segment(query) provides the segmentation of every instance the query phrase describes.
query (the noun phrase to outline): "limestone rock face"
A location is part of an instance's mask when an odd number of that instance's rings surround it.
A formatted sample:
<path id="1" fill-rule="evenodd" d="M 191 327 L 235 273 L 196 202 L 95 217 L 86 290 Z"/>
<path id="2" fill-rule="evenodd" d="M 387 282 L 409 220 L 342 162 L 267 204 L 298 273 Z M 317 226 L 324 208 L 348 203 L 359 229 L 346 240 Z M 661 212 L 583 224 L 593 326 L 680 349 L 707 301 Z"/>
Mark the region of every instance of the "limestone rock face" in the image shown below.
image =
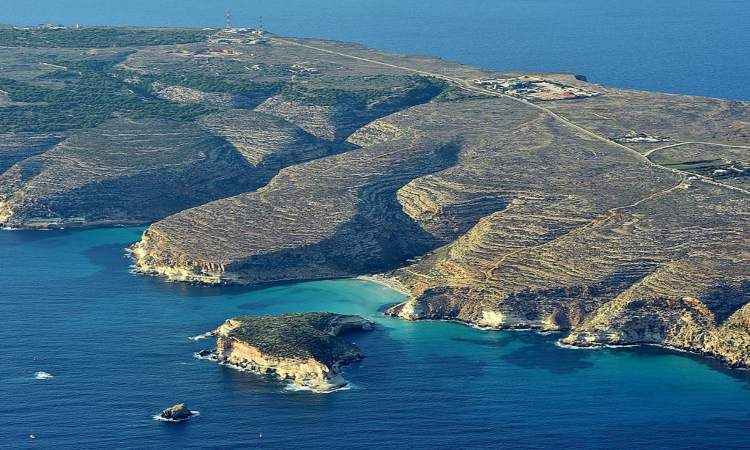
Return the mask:
<path id="1" fill-rule="evenodd" d="M 750 283 L 743 279 L 734 267 L 738 264 L 747 264 L 746 256 L 725 254 L 710 257 L 698 255 L 666 264 L 625 291 L 597 311 L 592 317 L 576 328 L 562 341 L 568 344 L 585 346 L 603 344 L 616 345 L 639 344 L 658 344 L 680 349 L 697 351 L 717 357 L 734 366 L 747 366 L 750 347 L 750 337 L 741 328 L 747 325 L 747 303 L 750 299 Z"/>
<path id="2" fill-rule="evenodd" d="M 750 103 L 617 89 L 592 84 L 571 74 L 533 74 L 534 78 L 602 94 L 588 98 L 536 102 L 484 88 L 475 81 L 514 78 L 530 74 L 489 72 L 433 58 L 391 54 L 348 43 L 268 36 L 264 45 L 254 45 L 240 33 L 187 44 L 98 50 L 109 89 L 107 100 L 94 102 L 112 120 L 102 123 L 95 114 L 74 126 L 99 125 L 92 129 L 65 129 L 60 133 L 9 133 L 24 128 L 23 117 L 33 117 L 45 131 L 61 125 L 34 115 L 36 105 L 0 107 L 5 112 L 22 111 L 25 115 L 4 114 L 0 126 L 0 205 L 0 226 L 37 227 L 153 222 L 133 248 L 136 270 L 176 280 L 247 285 L 376 274 L 409 293 L 409 298 L 386 313 L 410 320 L 447 319 L 493 328 L 535 328 L 564 331 L 567 345 L 656 344 L 712 355 L 734 366 L 748 366 L 750 254 Z M 4 49 L 21 80 L 39 82 L 39 55 L 28 49 Z M 69 95 L 79 79 L 67 73 L 51 81 Z M 90 53 L 74 50 L 57 55 L 88 67 Z M 251 358 L 261 358 L 230 339 L 223 344 Z M 310 362 L 308 373 L 319 374 L 326 370 Z M 63 51 L 44 48 L 45 58 Z"/>
<path id="3" fill-rule="evenodd" d="M 151 226 L 133 248 L 137 270 L 178 280 L 211 283 L 259 284 L 300 279 L 316 279 L 356 275 L 389 268 L 436 245 L 437 239 L 415 224 L 400 207 L 395 194 L 402 185 L 417 176 L 444 168 L 454 161 L 458 144 L 437 139 L 430 142 L 398 142 L 398 153 L 389 145 L 351 151 L 285 169 L 266 186 L 258 191 L 221 200 L 176 214 Z M 219 229 L 223 239 L 214 239 Z"/>
<path id="4" fill-rule="evenodd" d="M 266 375 L 317 391 L 331 391 L 344 386 L 348 383 L 341 375 L 341 366 L 364 357 L 358 347 L 343 340 L 338 336 L 355 330 L 368 331 L 373 329 L 373 323 L 359 317 L 327 313 L 305 313 L 276 316 L 258 317 L 241 317 L 229 319 L 213 332 L 217 337 L 216 358 L 220 361 L 252 372 Z"/>

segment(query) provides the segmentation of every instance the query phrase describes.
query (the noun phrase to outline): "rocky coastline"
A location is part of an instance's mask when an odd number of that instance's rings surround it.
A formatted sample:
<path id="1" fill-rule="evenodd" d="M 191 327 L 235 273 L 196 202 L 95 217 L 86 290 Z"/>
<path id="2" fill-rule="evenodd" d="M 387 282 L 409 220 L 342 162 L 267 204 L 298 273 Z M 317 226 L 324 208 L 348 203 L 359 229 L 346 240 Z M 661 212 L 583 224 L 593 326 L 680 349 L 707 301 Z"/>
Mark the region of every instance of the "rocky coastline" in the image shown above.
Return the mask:
<path id="1" fill-rule="evenodd" d="M 0 146 L 0 228 L 66 228 L 138 223 L 151 223 L 131 249 L 134 271 L 173 280 L 214 285 L 232 284 L 257 287 L 279 283 L 366 276 L 409 297 L 386 313 L 408 320 L 449 320 L 489 329 L 535 329 L 566 333 L 562 343 L 577 346 L 653 344 L 714 356 L 737 368 L 750 365 L 750 201 L 750 102 L 610 88 L 571 74 L 500 73 L 433 58 L 394 54 L 347 43 L 270 35 L 260 43 L 249 34 L 218 32 L 155 47 L 113 48 L 93 67 L 86 51 L 74 54 L 50 47 L 49 56 L 66 57 L 81 77 L 70 77 L 67 71 L 39 74 L 39 63 L 22 44 L 5 55 L 24 76 L 16 81 L 15 92 L 32 98 L 48 91 L 50 80 L 66 95 L 46 97 L 80 98 L 85 107 L 69 115 L 70 101 L 44 106 L 64 115 L 42 114 L 9 93 Z M 237 354 L 248 352 L 247 362 L 260 358 L 237 342 Z M 332 361 L 309 372 L 334 372 Z"/>
<path id="2" fill-rule="evenodd" d="M 750 325 L 750 308 L 746 306 L 738 310 L 722 323 L 718 324 L 714 315 L 698 299 L 658 299 L 654 301 L 641 303 L 639 298 L 637 311 L 622 311 L 614 305 L 605 306 L 591 319 L 575 325 L 562 318 L 559 312 L 543 315 L 488 309 L 477 311 L 462 310 L 459 304 L 450 304 L 428 297 L 437 293 L 428 293 L 419 298 L 411 294 L 407 300 L 391 306 L 385 311 L 385 315 L 411 321 L 434 320 L 449 321 L 486 330 L 516 330 L 564 333 L 557 343 L 563 348 L 625 348 L 643 346 L 651 346 L 716 359 L 731 368 L 750 369 L 750 341 L 744 329 Z M 384 286 L 404 286 L 398 278 L 387 275 L 377 277 Z"/>
<path id="3" fill-rule="evenodd" d="M 209 359 L 239 370 L 250 372 L 288 383 L 300 388 L 318 392 L 331 392 L 346 387 L 348 382 L 342 375 L 342 367 L 365 357 L 357 346 L 339 337 L 354 331 L 369 331 L 374 329 L 373 323 L 358 316 L 329 313 L 302 313 L 275 316 L 239 317 L 229 319 L 211 333 L 217 338 L 216 349 L 201 351 L 196 356 L 203 359 Z"/>

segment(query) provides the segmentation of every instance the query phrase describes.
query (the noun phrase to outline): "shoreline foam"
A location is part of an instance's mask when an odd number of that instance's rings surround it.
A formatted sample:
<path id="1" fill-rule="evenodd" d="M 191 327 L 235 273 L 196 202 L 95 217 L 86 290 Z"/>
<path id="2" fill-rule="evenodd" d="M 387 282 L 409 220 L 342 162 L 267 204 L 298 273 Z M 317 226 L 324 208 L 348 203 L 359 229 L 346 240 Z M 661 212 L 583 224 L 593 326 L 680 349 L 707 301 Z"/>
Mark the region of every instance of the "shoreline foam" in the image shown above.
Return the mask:
<path id="1" fill-rule="evenodd" d="M 163 418 L 160 414 L 157 414 L 151 417 L 155 420 L 163 422 L 172 423 L 182 423 L 187 421 L 195 417 L 200 415 L 200 411 L 196 410 L 190 410 L 191 416 L 185 419 L 178 420 L 172 419 Z"/>
<path id="2" fill-rule="evenodd" d="M 205 356 L 200 354 L 200 352 L 195 352 L 193 355 L 196 359 L 214 362 L 221 366 L 223 366 L 239 372 L 246 373 L 265 378 L 281 385 L 285 391 L 296 392 L 312 392 L 318 394 L 329 394 L 341 391 L 356 389 L 357 387 L 348 381 L 343 385 L 330 390 L 321 390 L 298 384 L 288 380 L 276 378 L 265 373 L 250 369 L 219 359 L 214 351 Z"/>
<path id="3" fill-rule="evenodd" d="M 213 332 L 207 332 L 194 336 L 188 338 L 193 341 L 197 341 L 209 338 L 213 336 Z"/>

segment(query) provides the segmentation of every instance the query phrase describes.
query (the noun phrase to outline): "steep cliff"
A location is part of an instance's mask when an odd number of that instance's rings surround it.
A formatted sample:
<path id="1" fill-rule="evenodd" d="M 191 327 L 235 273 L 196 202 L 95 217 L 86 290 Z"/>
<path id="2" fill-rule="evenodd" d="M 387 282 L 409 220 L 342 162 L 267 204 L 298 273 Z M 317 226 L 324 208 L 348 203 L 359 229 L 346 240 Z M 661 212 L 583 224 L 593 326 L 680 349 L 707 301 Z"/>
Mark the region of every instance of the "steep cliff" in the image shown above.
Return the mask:
<path id="1" fill-rule="evenodd" d="M 0 112 L 0 132 L 9 137 L 0 152 L 7 169 L 0 177 L 0 223 L 14 228 L 143 222 L 155 220 L 132 250 L 137 270 L 175 280 L 252 285 L 379 273 L 411 294 L 409 299 L 386 313 L 409 320 L 448 319 L 485 327 L 562 330 L 568 345 L 656 344 L 712 355 L 736 366 L 748 366 L 748 303 L 750 224 L 750 103 L 617 89 L 592 84 L 570 74 L 495 73 L 431 58 L 386 53 L 349 43 L 266 36 L 262 43 L 247 33 L 217 33 L 203 40 L 85 52 L 58 49 L 2 51 L 24 73 L 3 85 L 9 90 Z M 559 92 L 589 92 L 596 96 L 540 96 L 497 88 L 499 80 L 524 76 Z M 53 55 L 67 66 L 40 64 Z"/>
<path id="2" fill-rule="evenodd" d="M 252 284 L 375 273 L 402 264 L 387 275 L 411 293 L 410 299 L 386 312 L 405 319 L 450 319 L 492 328 L 537 328 L 570 332 L 569 345 L 636 343 L 658 344 L 716 356 L 734 365 L 746 365 L 750 330 L 740 317 L 750 297 L 741 287 L 750 279 L 747 269 L 750 206 L 745 191 L 653 163 L 634 150 L 584 133 L 544 111 L 518 107 L 515 101 L 496 99 L 419 105 L 368 124 L 348 138 L 363 149 L 288 169 L 258 193 L 202 206 L 153 225 L 135 249 L 139 269 L 183 280 Z M 453 142 L 458 152 L 454 160 L 428 171 L 405 171 L 397 185 L 384 184 L 382 173 L 397 173 L 390 157 L 403 161 L 427 143 Z M 712 315 L 692 311 L 687 321 L 682 298 L 691 298 Z M 658 290 L 633 290 L 656 275 L 666 280 Z M 668 328 L 670 332 L 641 334 L 639 326 Z M 357 221 L 358 213 L 377 212 L 377 221 Z M 376 165 L 363 163 L 368 155 L 388 155 Z M 690 263 L 700 260 L 726 261 L 709 267 Z M 227 241 L 213 242 L 210 237 L 218 228 Z M 389 260 L 383 248 L 404 248 Z M 250 222 L 252 231 L 236 229 L 232 224 Z M 385 234 L 394 223 L 403 231 Z M 677 284 L 677 275 L 685 273 L 687 282 Z M 680 263 L 679 272 L 668 268 Z M 638 324 L 628 319 L 644 317 Z"/>
<path id="3" fill-rule="evenodd" d="M 414 177 L 452 165 L 459 143 L 434 141 L 417 143 L 400 142 L 396 153 L 390 145 L 355 150 L 285 169 L 266 186 L 256 192 L 231 197 L 178 213 L 152 225 L 133 249 L 137 270 L 178 280 L 211 283 L 230 283 L 258 284 L 300 279 L 315 279 L 348 276 L 396 267 L 399 263 L 436 245 L 438 240 L 415 224 L 401 209 L 395 197 L 396 191 Z"/>
<path id="4" fill-rule="evenodd" d="M 328 313 L 305 313 L 276 316 L 254 317 L 241 317 L 229 319 L 212 333 L 217 337 L 217 347 L 214 355 L 217 360 L 248 371 L 269 376 L 317 391 L 326 392 L 344 387 L 348 383 L 341 375 L 341 367 L 364 357 L 357 346 L 347 342 L 338 336 L 354 331 L 368 331 L 373 329 L 373 323 L 358 316 L 351 316 Z"/>

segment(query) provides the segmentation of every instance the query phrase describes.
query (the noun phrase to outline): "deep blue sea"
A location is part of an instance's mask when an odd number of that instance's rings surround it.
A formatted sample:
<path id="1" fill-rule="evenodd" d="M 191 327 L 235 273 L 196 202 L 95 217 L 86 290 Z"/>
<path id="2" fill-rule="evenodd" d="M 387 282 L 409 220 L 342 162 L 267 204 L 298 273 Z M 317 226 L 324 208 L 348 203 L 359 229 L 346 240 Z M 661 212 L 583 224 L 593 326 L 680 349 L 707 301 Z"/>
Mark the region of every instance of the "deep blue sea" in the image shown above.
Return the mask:
<path id="1" fill-rule="evenodd" d="M 557 336 L 523 332 L 483 331 L 447 322 L 408 322 L 382 316 L 382 306 L 401 300 L 400 295 L 373 283 L 350 280 L 313 282 L 255 290 L 197 287 L 130 274 L 124 248 L 140 236 L 138 228 L 109 228 L 94 231 L 0 232 L 0 305 L 2 356 L 0 367 L 0 448 L 192 448 L 411 448 L 741 448 L 750 445 L 750 372 L 725 370 L 715 362 L 655 349 L 627 350 L 569 350 L 554 346 Z M 296 311 L 329 311 L 360 314 L 379 323 L 377 331 L 352 336 L 369 357 L 344 372 L 354 389 L 327 394 L 287 390 L 284 386 L 193 357 L 195 351 L 213 346 L 212 339 L 196 341 L 189 339 L 215 327 L 229 316 L 270 314 Z M 160 409 L 182 400 L 201 415 L 181 424 L 169 424 L 151 419 Z M 45 380 L 34 379 L 39 370 L 54 376 Z"/>
<path id="2" fill-rule="evenodd" d="M 124 248 L 139 238 L 139 228 L 112 228 L 86 231 L 0 232 L 0 448 L 413 448 L 750 448 L 750 372 L 728 371 L 716 362 L 656 349 L 568 350 L 554 346 L 557 336 L 523 332 L 490 332 L 444 322 L 411 323 L 383 317 L 381 308 L 402 299 L 400 295 L 375 284 L 350 280 L 315 282 L 253 290 L 189 286 L 131 274 Z M 277 33 L 354 41 L 389 50 L 433 55 L 490 69 L 581 72 L 594 81 L 623 87 L 750 100 L 750 0 L 295 0 L 273 1 L 223 0 L 0 0 L 0 23 L 33 24 L 44 22 L 119 25 L 222 26 L 225 9 L 231 9 L 236 26 L 255 26 L 257 15 L 263 15 L 268 29 Z M 345 371 L 355 388 L 329 395 L 295 391 L 191 356 L 195 351 L 213 346 L 212 340 L 190 340 L 231 316 L 270 314 L 295 311 L 329 311 L 360 314 L 379 323 L 377 331 L 353 337 L 369 357 Z M 177 426 L 152 420 L 154 413 L 181 400 L 201 415 Z M 34 379 L 41 370 L 53 378 Z"/>
<path id="3" fill-rule="evenodd" d="M 255 26 L 262 14 L 268 30 L 282 34 L 353 41 L 388 50 L 437 56 L 481 67 L 501 70 L 564 71 L 587 75 L 590 80 L 612 86 L 750 100 L 750 1 L 745 0 L 142 0 L 0 0 L 0 23 L 26 24 L 53 23 L 92 25 L 193 26 L 223 27 L 225 10 L 231 10 L 235 26 Z"/>

